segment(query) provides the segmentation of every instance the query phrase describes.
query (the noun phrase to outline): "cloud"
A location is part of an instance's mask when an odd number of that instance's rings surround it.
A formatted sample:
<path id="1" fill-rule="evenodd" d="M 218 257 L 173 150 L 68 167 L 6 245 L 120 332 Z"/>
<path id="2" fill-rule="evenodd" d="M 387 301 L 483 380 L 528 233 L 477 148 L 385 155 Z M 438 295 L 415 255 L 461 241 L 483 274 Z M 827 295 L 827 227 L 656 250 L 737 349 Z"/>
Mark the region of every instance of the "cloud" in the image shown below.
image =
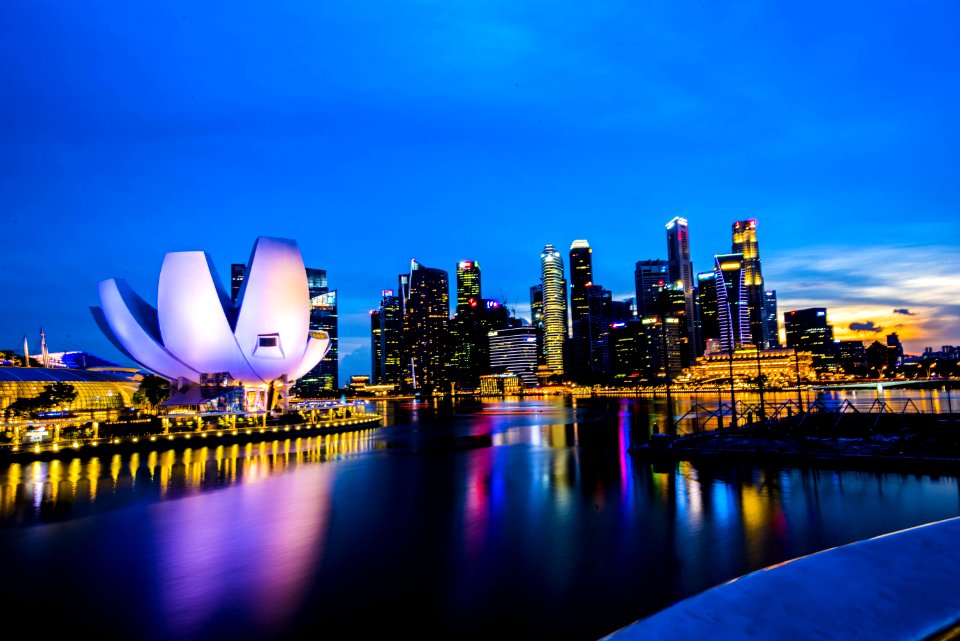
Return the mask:
<path id="1" fill-rule="evenodd" d="M 876 325 L 873 321 L 867 321 L 865 322 L 856 322 L 852 323 L 848 326 L 850 330 L 857 332 L 865 332 L 878 333 L 884 328 Z"/>
<path id="2" fill-rule="evenodd" d="M 764 277 L 773 289 L 778 290 L 778 308 L 782 311 L 815 307 L 827 307 L 836 340 L 858 340 L 865 332 L 874 334 L 884 329 L 897 331 L 910 353 L 920 353 L 925 346 L 956 342 L 960 316 L 960 251 L 947 245 L 925 247 L 920 252 L 916 246 L 900 245 L 874 247 L 862 246 L 834 245 L 828 246 L 793 248 L 790 252 L 773 252 L 764 263 Z"/>

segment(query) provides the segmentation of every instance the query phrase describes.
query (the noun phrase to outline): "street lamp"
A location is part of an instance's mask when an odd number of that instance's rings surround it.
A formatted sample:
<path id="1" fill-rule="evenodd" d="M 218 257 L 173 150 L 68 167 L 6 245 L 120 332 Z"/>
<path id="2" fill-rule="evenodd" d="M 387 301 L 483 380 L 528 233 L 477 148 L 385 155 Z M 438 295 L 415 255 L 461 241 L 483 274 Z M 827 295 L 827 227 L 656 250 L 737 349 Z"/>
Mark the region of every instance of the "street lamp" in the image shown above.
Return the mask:
<path id="1" fill-rule="evenodd" d="M 737 425 L 735 393 L 733 369 L 733 354 L 734 350 L 732 332 L 731 333 L 728 352 L 729 358 L 729 373 L 731 402 L 731 410 L 730 427 L 734 429 Z"/>
<path id="2" fill-rule="evenodd" d="M 763 378 L 760 351 L 760 347 L 759 343 L 756 347 L 757 365 L 757 371 L 758 375 L 757 378 L 760 407 L 760 411 L 759 413 L 761 422 L 765 421 Z"/>
<path id="3" fill-rule="evenodd" d="M 794 345 L 795 362 L 796 378 L 796 383 L 798 398 L 799 412 L 802 414 L 804 410 L 803 407 L 803 401 L 801 389 L 801 383 L 799 363 L 798 349 L 796 345 Z"/>

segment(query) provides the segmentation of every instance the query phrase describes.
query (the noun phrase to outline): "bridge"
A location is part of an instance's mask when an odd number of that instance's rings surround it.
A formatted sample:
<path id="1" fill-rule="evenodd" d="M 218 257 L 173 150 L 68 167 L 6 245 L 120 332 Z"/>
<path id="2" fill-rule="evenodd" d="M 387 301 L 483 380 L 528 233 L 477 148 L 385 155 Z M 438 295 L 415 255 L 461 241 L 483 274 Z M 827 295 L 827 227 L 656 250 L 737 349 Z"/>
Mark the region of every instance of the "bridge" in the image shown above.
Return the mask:
<path id="1" fill-rule="evenodd" d="M 838 389 L 876 389 L 920 387 L 930 387 L 945 386 L 949 389 L 953 387 L 954 379 L 944 378 L 925 378 L 923 379 L 880 379 L 871 381 L 843 382 L 816 384 L 810 386 L 810 390 L 819 391 Z"/>

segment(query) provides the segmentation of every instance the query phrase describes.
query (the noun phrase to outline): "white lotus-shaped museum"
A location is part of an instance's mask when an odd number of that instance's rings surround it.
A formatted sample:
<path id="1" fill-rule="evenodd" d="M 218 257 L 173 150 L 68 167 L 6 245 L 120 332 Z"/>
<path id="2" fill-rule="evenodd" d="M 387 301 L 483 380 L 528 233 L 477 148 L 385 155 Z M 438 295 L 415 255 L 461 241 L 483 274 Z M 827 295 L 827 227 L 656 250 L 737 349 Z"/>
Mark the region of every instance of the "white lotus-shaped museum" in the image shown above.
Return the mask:
<path id="1" fill-rule="evenodd" d="M 100 307 L 91 308 L 100 327 L 116 346 L 140 366 L 160 376 L 185 384 L 223 380 L 227 374 L 233 382 L 257 387 L 293 383 L 318 364 L 331 346 L 327 333 L 309 331 L 309 298 L 306 272 L 300 251 L 295 240 L 261 237 L 256 240 L 236 303 L 227 295 L 206 252 L 197 251 L 171 252 L 165 255 L 160 274 L 156 309 L 139 296 L 121 279 L 108 279 L 98 283 Z"/>

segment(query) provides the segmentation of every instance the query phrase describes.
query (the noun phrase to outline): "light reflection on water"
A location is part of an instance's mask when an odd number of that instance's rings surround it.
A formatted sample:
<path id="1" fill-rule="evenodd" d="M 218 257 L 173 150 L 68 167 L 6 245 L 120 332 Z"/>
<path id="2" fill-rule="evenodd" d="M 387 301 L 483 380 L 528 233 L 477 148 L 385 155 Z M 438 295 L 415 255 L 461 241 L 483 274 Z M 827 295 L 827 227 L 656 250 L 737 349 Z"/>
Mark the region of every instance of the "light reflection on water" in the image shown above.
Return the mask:
<path id="1" fill-rule="evenodd" d="M 184 449 L 113 454 L 105 466 L 99 457 L 41 460 L 26 463 L 14 462 L 0 469 L 0 522 L 30 523 L 63 516 L 64 512 L 82 512 L 84 506 L 120 500 L 124 495 L 154 494 L 161 498 L 176 498 L 214 488 L 253 482 L 273 474 L 293 469 L 304 463 L 317 463 L 367 451 L 374 447 L 373 430 L 252 443 L 208 446 Z"/>
<path id="2" fill-rule="evenodd" d="M 756 569 L 829 547 L 959 514 L 958 478 L 900 474 L 682 464 L 660 467 L 633 458 L 628 452 L 631 436 L 651 425 L 651 400 L 610 398 L 488 402 L 454 405 L 383 406 L 387 427 L 322 439 L 306 438 L 90 458 L 16 464 L 0 469 L 0 547 L 8 552 L 2 601 L 23 616 L 42 615 L 43 604 L 28 597 L 49 588 L 49 577 L 86 577 L 58 607 L 64 616 L 97 629 L 100 638 L 253 640 L 356 636 L 511 637 L 594 640 L 683 598 Z"/>

